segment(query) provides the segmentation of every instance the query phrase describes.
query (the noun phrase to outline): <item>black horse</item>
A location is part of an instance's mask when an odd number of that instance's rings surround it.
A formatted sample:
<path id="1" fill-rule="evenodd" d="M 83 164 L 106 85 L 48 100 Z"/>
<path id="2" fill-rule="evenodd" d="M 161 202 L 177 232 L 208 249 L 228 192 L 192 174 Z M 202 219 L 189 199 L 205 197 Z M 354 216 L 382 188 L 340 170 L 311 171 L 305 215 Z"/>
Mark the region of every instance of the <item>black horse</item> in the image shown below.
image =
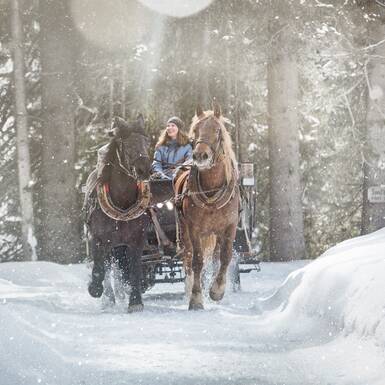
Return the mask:
<path id="1" fill-rule="evenodd" d="M 98 167 L 89 177 L 87 181 L 86 205 L 88 230 L 91 255 L 94 261 L 91 280 L 88 288 L 89 294 L 93 297 L 100 297 L 103 293 L 103 281 L 107 270 L 111 265 L 111 259 L 115 258 L 114 262 L 120 270 L 124 285 L 131 288 L 130 293 L 128 311 L 133 312 L 143 310 L 142 295 L 142 271 L 141 260 L 145 239 L 145 235 L 150 219 L 146 210 L 150 196 L 147 183 L 142 181 L 149 179 L 151 163 L 148 154 L 149 141 L 144 130 L 144 119 L 140 114 L 135 121 L 128 123 L 120 118 L 113 118 L 110 134 L 111 138 L 110 142 L 98 151 Z"/>

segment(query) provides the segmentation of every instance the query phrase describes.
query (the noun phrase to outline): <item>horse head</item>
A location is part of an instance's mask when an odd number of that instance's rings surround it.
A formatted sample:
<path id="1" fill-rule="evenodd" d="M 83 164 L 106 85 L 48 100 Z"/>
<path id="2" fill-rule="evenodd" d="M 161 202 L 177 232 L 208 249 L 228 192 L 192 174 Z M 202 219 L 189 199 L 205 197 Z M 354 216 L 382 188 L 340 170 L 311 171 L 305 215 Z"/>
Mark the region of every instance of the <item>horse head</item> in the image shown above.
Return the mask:
<path id="1" fill-rule="evenodd" d="M 143 116 L 140 113 L 135 120 L 128 122 L 119 117 L 115 117 L 112 121 L 111 128 L 108 132 L 116 146 L 120 164 L 125 170 L 134 170 L 140 180 L 148 179 L 150 175 L 151 163 L 150 159 L 148 155 L 149 139 L 145 132 L 145 124 Z"/>
<path id="2" fill-rule="evenodd" d="M 196 114 L 194 118 L 190 134 L 192 134 L 194 140 L 193 163 L 200 169 L 208 169 L 212 167 L 219 157 L 222 151 L 223 129 L 223 120 L 220 105 L 213 101 L 213 111 L 205 111 L 198 105 L 196 109 Z"/>

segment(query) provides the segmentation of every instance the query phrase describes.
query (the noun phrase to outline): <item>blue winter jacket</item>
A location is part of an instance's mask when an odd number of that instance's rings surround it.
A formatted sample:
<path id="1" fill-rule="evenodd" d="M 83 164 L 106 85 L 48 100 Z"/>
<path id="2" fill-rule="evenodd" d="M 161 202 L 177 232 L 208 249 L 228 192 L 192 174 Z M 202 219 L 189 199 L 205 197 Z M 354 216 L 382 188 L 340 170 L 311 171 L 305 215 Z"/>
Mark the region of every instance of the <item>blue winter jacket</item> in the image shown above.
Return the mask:
<path id="1" fill-rule="evenodd" d="M 190 161 L 192 158 L 192 146 L 188 144 L 182 146 L 178 145 L 177 140 L 171 140 L 165 145 L 158 147 L 155 151 L 154 156 L 154 160 L 152 164 L 152 173 L 160 173 L 164 178 L 168 179 L 172 179 L 174 175 L 175 169 L 183 163 Z"/>

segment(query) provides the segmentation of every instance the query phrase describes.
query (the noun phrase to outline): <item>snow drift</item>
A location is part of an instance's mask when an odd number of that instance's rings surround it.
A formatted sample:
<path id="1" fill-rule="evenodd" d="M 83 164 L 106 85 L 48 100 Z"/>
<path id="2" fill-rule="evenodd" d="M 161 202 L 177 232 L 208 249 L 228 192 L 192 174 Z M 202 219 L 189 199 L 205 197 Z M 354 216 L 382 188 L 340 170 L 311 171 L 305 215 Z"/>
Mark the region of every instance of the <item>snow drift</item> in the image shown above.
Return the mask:
<path id="1" fill-rule="evenodd" d="M 263 319 L 277 331 L 284 331 L 293 338 L 316 336 L 322 340 L 331 338 L 339 333 L 346 335 L 353 333 L 359 337 L 368 338 L 374 338 L 376 344 L 385 347 L 385 228 L 374 233 L 345 241 L 330 249 L 316 260 L 304 267 L 291 273 L 285 281 L 273 295 L 260 301 L 259 306 Z"/>

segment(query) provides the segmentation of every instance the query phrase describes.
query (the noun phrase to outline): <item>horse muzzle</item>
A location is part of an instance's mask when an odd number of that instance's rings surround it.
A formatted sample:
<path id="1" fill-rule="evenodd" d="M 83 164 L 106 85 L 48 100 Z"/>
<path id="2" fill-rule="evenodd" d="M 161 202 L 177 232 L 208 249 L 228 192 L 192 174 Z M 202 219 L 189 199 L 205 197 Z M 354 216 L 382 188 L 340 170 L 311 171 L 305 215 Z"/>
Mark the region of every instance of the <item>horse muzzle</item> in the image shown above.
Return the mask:
<path id="1" fill-rule="evenodd" d="M 210 152 L 204 151 L 194 151 L 193 154 L 193 164 L 200 169 L 208 169 L 212 167 L 213 165 L 213 157 L 211 151 Z"/>

